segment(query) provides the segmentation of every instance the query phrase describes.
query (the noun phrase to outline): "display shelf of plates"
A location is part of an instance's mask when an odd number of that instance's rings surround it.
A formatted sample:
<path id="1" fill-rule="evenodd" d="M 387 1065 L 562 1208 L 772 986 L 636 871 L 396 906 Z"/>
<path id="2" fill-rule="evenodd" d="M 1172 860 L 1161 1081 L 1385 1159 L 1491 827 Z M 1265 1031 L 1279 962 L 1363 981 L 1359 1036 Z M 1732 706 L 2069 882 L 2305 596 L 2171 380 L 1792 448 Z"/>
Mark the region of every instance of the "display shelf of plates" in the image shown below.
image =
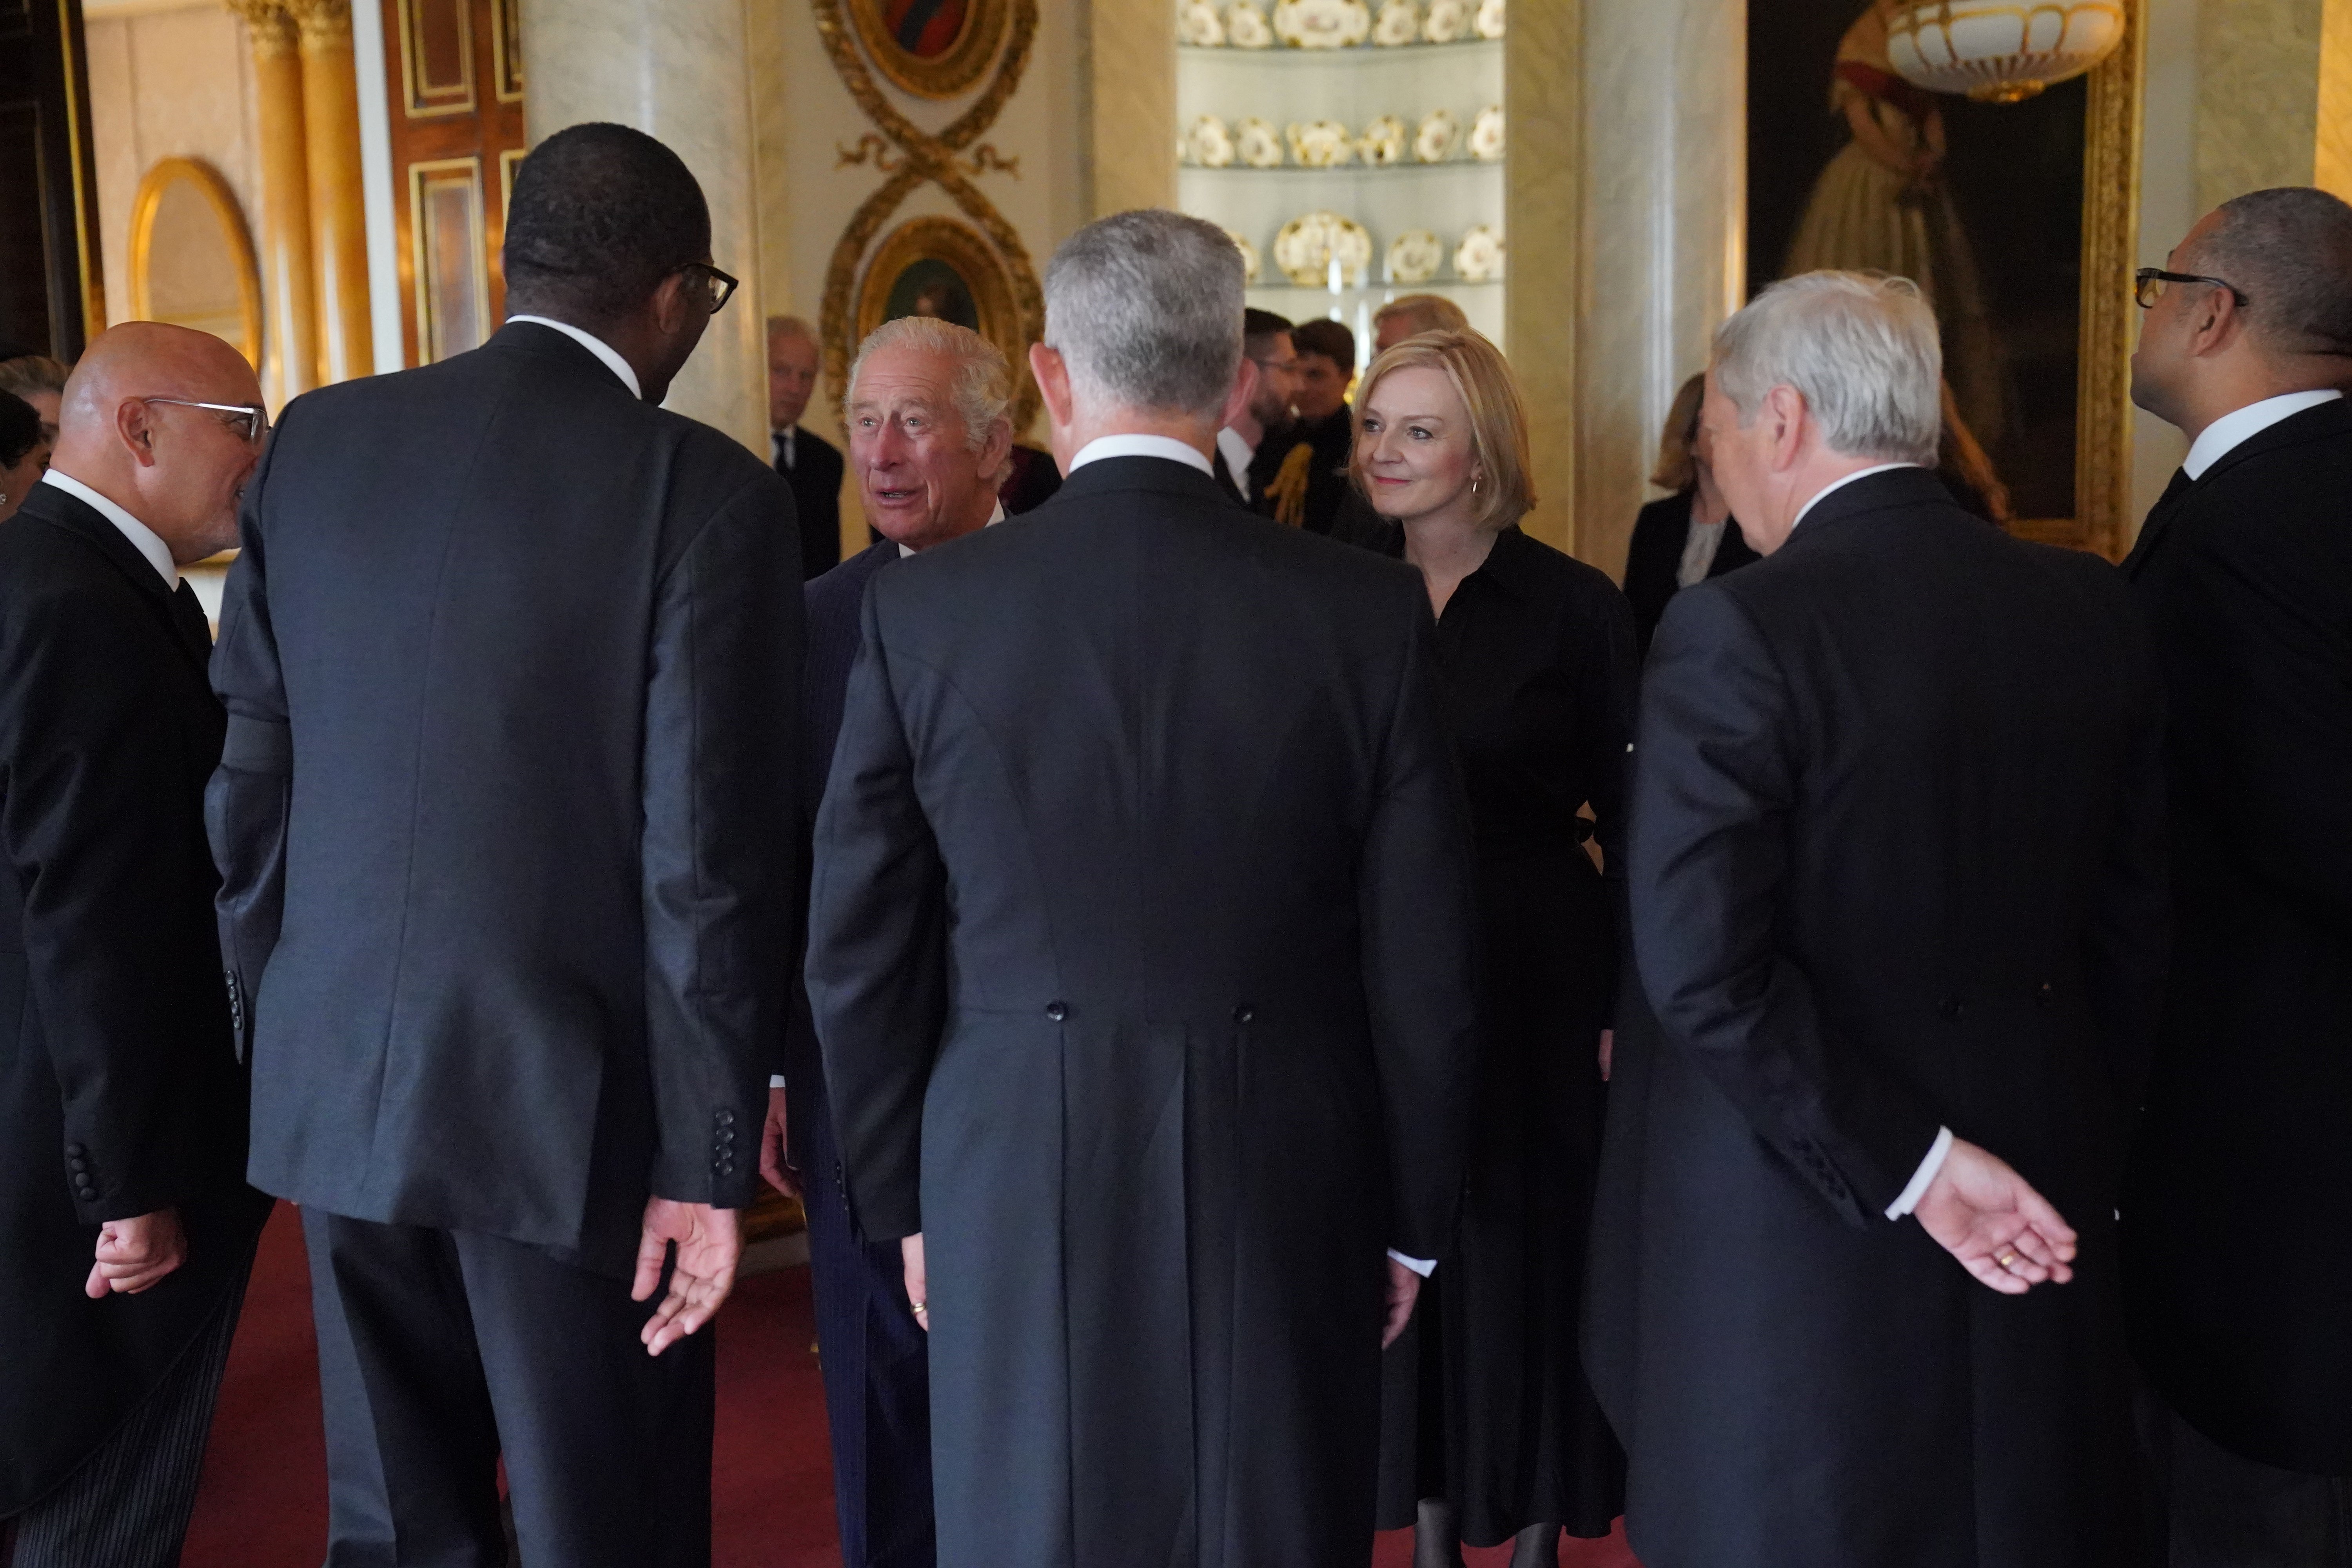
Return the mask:
<path id="1" fill-rule="evenodd" d="M 1177 0 L 1178 205 L 1232 231 L 1253 271 L 1250 302 L 1297 320 L 1328 315 L 1358 331 L 1360 358 L 1369 353 L 1370 314 L 1384 300 L 1412 291 L 1451 297 L 1481 331 L 1502 341 L 1507 136 L 1503 103 L 1506 0 Z"/>

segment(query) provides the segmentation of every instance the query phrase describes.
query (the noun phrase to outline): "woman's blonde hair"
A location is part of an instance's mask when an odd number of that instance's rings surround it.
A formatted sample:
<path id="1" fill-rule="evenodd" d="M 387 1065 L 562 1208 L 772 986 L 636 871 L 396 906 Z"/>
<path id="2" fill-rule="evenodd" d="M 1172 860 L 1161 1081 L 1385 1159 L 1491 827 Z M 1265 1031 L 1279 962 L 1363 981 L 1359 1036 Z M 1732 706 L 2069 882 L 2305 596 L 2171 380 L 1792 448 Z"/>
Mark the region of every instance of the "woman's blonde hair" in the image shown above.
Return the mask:
<path id="1" fill-rule="evenodd" d="M 1496 531 L 1514 524 L 1538 503 L 1532 484 L 1527 417 L 1517 383 L 1501 352 L 1481 333 L 1466 330 L 1426 331 L 1404 340 L 1377 356 L 1366 369 L 1353 405 L 1356 445 L 1350 447 L 1349 477 L 1360 493 L 1370 496 L 1359 455 L 1364 411 L 1381 380 L 1389 373 L 1412 367 L 1444 370 L 1468 415 L 1479 505 L 1476 524 Z"/>
<path id="2" fill-rule="evenodd" d="M 1694 450 L 1705 391 L 1706 378 L 1704 373 L 1691 376 L 1677 391 L 1664 423 L 1656 464 L 1649 482 L 1676 495 L 1693 488 L 1698 481 Z"/>

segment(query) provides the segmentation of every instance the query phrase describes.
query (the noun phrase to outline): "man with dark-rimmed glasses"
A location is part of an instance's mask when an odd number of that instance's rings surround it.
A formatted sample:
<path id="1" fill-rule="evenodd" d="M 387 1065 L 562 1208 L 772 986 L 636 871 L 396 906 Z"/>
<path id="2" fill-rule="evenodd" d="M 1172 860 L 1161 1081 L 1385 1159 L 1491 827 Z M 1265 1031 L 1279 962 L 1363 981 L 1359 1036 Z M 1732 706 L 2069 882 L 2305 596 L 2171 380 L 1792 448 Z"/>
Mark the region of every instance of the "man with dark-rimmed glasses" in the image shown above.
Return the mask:
<path id="1" fill-rule="evenodd" d="M 790 490 L 760 458 L 720 432 L 658 406 L 736 281 L 712 263 L 709 210 L 691 172 L 660 142 L 615 124 L 583 124 L 541 141 L 517 172 L 503 238 L 509 320 L 484 347 L 420 369 L 320 389 L 288 406 L 252 487 L 214 672 L 232 718 L 211 800 L 225 956 L 255 1068 L 253 1180 L 302 1204 L 319 1331 L 330 1471 L 330 1563 L 502 1564 L 500 1460 L 522 1561 L 588 1568 L 706 1568 L 714 1370 L 708 1321 L 731 1289 L 791 981 L 802 574 Z"/>
<path id="2" fill-rule="evenodd" d="M 2134 402 L 2182 430 L 2190 446 L 2124 567 L 2152 621 L 2168 689 L 2175 942 L 2167 1010 L 2121 1218 L 2133 1347 L 2156 1392 L 2144 1424 L 2168 1485 L 2171 1568 L 2346 1568 L 2352 1561 L 2352 409 L 2338 390 L 2352 378 L 2352 206 L 2317 189 L 2287 187 L 2238 196 L 2197 224 L 2167 261 L 2136 278 L 2144 329 L 2132 368 Z"/>
<path id="3" fill-rule="evenodd" d="M 245 1185 L 246 1076 L 235 1052 L 211 903 L 216 882 L 205 835 L 202 794 L 222 749 L 225 716 L 206 680 L 210 629 L 183 568 L 236 542 L 236 510 L 266 426 L 251 366 L 217 337 L 144 321 L 118 326 L 94 341 L 65 387 L 51 467 L 0 534 L 0 845 L 10 894 L 0 904 L 0 1559 L 22 1568 L 163 1568 L 179 1561 L 212 1411 L 268 1200 Z"/>

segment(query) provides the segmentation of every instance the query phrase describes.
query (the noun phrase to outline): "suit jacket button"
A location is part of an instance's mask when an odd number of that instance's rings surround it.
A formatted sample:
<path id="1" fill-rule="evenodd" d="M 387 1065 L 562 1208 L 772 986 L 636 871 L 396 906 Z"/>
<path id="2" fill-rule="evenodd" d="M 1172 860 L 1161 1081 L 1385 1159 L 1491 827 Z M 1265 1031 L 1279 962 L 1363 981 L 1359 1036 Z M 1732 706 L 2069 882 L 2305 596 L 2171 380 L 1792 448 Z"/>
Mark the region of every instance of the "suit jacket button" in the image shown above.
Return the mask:
<path id="1" fill-rule="evenodd" d="M 79 1157 L 70 1157 L 68 1163 L 70 1171 L 79 1176 L 88 1171 L 87 1161 Z"/>
<path id="2" fill-rule="evenodd" d="M 69 1157 L 81 1157 L 86 1155 L 87 1152 L 85 1146 L 78 1142 L 69 1142 L 66 1147 L 66 1152 Z"/>
<path id="3" fill-rule="evenodd" d="M 1061 1022 L 1066 1018 L 1068 1011 L 1066 1005 L 1063 1001 L 1056 1000 L 1048 1004 L 1045 1011 L 1047 1017 L 1055 1022 Z"/>
<path id="4" fill-rule="evenodd" d="M 2054 991 L 2051 983 L 2045 982 L 2039 985 L 2036 992 L 2036 1002 L 2046 1009 L 2054 1004 Z"/>
<path id="5" fill-rule="evenodd" d="M 1966 1010 L 1964 1001 L 1955 994 L 1943 998 L 1937 1005 L 1937 1012 L 1948 1020 L 1958 1020 L 1963 1016 Z"/>
<path id="6" fill-rule="evenodd" d="M 1235 1007 L 1233 1016 L 1235 1023 L 1241 1025 L 1250 1024 L 1255 1019 L 1254 1008 L 1246 1004 Z"/>
<path id="7" fill-rule="evenodd" d="M 716 1112 L 716 1123 L 722 1128 L 731 1126 L 736 1119 L 735 1112 L 730 1109 L 722 1109 Z"/>

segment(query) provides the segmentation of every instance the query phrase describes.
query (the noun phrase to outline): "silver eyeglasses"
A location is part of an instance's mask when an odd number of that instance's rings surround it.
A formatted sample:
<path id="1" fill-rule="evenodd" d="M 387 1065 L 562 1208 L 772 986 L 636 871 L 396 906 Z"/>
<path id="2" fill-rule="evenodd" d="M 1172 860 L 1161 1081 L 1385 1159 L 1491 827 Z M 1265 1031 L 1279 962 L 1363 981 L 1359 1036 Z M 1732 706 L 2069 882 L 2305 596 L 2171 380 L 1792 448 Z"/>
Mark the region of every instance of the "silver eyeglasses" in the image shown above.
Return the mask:
<path id="1" fill-rule="evenodd" d="M 137 400 L 148 404 L 162 404 L 202 409 L 215 415 L 224 426 L 237 433 L 248 445 L 259 446 L 266 437 L 270 427 L 267 408 L 259 404 L 222 404 L 150 395 Z"/>

